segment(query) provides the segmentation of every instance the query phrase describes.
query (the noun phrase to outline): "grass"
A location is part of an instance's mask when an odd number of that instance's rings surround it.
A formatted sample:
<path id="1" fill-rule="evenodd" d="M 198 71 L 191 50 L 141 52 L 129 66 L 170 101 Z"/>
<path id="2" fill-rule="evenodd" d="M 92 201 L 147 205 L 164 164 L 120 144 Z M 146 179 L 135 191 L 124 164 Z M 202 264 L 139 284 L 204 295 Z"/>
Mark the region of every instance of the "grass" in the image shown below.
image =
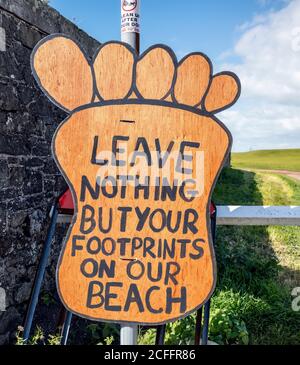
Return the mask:
<path id="1" fill-rule="evenodd" d="M 277 345 L 300 345 L 300 313 L 292 310 L 292 300 L 291 293 L 293 288 L 300 285 L 300 228 L 296 227 L 218 227 L 216 247 L 216 255 L 218 263 L 218 284 L 212 300 L 210 330 L 210 339 L 222 344 L 254 344 Z M 235 169 L 225 169 L 214 192 L 214 200 L 217 204 L 246 205 L 300 205 L 300 183 L 289 178 L 269 173 L 257 173 Z M 193 344 L 195 324 L 195 315 L 172 324 L 167 325 L 166 344 Z M 155 330 L 150 330 L 141 334 L 140 343 L 153 343 L 155 335 Z"/>
<path id="2" fill-rule="evenodd" d="M 219 283 L 214 302 L 216 306 L 224 305 L 234 307 L 240 318 L 244 322 L 249 333 L 249 341 L 253 344 L 300 344 L 300 314 L 291 310 L 291 293 L 293 288 L 300 285 L 300 227 L 223 227 L 218 229 L 217 255 L 219 263 Z M 231 169 L 226 169 L 222 175 L 218 186 L 215 192 L 215 201 L 219 204 L 286 205 L 300 205 L 300 183 L 292 179 L 283 176 L 270 173 L 256 173 Z M 246 191 L 245 195 L 234 193 L 239 190 Z M 223 194 L 224 187 L 228 194 Z"/>
<path id="3" fill-rule="evenodd" d="M 268 150 L 254 151 L 242 153 L 232 153 L 232 165 L 237 168 L 263 169 L 270 170 L 277 170 L 300 171 L 300 149 L 287 149 L 283 150 Z"/>

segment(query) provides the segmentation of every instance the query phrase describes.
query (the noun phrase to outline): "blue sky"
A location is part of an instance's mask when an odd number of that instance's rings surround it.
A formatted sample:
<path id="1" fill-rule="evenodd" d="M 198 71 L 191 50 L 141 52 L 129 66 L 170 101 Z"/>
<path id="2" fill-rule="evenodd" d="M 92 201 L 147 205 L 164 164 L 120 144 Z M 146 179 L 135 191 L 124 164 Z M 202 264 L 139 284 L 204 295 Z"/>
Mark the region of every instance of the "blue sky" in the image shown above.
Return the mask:
<path id="1" fill-rule="evenodd" d="M 240 34 L 239 27 L 252 19 L 255 14 L 270 10 L 270 8 L 277 9 L 282 6 L 282 1 L 273 0 L 269 1 L 265 0 L 141 0 L 141 46 L 143 50 L 156 43 L 164 43 L 172 47 L 179 58 L 190 52 L 200 50 L 208 55 L 215 61 L 234 44 Z M 79 27 L 101 42 L 120 39 L 120 0 L 50 0 L 50 4 L 69 19 L 74 20 Z"/>
<path id="2" fill-rule="evenodd" d="M 300 0 L 141 0 L 141 51 L 156 43 L 164 43 L 172 47 L 179 59 L 191 52 L 198 51 L 206 53 L 213 62 L 215 71 L 228 70 L 236 72 L 242 81 L 242 94 L 238 103 L 232 108 L 217 115 L 232 131 L 234 143 L 233 151 L 246 151 L 254 149 L 300 148 Z M 50 4 L 66 17 L 74 22 L 89 34 L 101 42 L 120 39 L 120 0 L 50 0 Z"/>

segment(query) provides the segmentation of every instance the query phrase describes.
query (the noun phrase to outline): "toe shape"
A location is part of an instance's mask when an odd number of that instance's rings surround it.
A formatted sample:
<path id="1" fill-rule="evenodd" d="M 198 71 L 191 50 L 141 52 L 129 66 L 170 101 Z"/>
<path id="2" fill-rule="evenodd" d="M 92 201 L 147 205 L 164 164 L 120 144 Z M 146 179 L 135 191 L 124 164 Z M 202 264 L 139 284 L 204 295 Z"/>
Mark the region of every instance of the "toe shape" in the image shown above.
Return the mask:
<path id="1" fill-rule="evenodd" d="M 90 103 L 93 97 L 93 81 L 91 68 L 85 56 L 77 44 L 67 37 L 61 36 L 51 36 L 44 39 L 41 43 L 37 45 L 32 55 L 32 66 L 34 73 L 36 79 L 42 89 L 58 106 L 67 111 L 71 111 L 77 107 Z"/>
<path id="2" fill-rule="evenodd" d="M 177 72 L 177 77 L 176 84 L 174 90 L 174 96 L 177 102 L 181 104 L 185 104 L 191 106 L 195 106 L 200 104 L 203 97 L 207 90 L 210 81 L 211 75 L 211 71 L 212 67 L 210 62 L 208 58 L 201 54 L 191 54 L 182 60 L 179 65 Z"/>
<path id="3" fill-rule="evenodd" d="M 147 51 L 138 62 L 136 68 L 136 84 L 137 90 L 144 99 L 164 99 L 171 90 L 175 74 L 175 63 L 176 58 L 172 51 L 169 49 L 158 46 Z"/>
<path id="4" fill-rule="evenodd" d="M 109 43 L 100 48 L 94 62 L 94 69 L 96 82 L 99 94 L 105 100 L 113 100 L 125 98 L 131 90 L 133 79 L 134 53 L 124 45 L 119 43 Z"/>
<path id="5" fill-rule="evenodd" d="M 235 74 L 229 72 L 225 72 L 214 76 L 211 83 L 210 88 L 205 100 L 204 106 L 207 111 L 212 113 L 216 113 L 226 109 L 233 105 L 239 97 L 240 93 L 240 82 L 238 78 Z"/>

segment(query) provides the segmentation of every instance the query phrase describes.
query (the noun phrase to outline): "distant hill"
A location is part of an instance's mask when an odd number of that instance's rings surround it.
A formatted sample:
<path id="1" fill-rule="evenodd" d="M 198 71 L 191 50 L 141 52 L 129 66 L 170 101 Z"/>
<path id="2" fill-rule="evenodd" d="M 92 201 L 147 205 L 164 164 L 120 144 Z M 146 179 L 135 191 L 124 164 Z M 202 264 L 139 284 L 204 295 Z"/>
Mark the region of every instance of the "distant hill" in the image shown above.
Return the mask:
<path id="1" fill-rule="evenodd" d="M 275 170 L 300 171 L 300 149 L 286 149 L 282 150 L 263 150 L 253 151 L 242 153 L 232 153 L 232 166 L 238 168 L 247 168 L 258 169 Z"/>

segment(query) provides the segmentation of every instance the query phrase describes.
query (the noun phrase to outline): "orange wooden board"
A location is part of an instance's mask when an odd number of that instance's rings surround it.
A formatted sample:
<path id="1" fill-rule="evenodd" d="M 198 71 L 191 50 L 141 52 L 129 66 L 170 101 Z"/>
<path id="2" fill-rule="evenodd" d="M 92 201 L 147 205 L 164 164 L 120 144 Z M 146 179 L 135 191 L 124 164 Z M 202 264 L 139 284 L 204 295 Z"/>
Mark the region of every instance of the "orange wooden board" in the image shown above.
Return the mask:
<path id="1" fill-rule="evenodd" d="M 32 55 L 32 66 L 39 85 L 56 104 L 70 112 L 70 116 L 59 126 L 53 139 L 53 153 L 55 160 L 71 189 L 76 209 L 60 258 L 57 270 L 57 286 L 62 301 L 69 310 L 81 316 L 95 320 L 147 324 L 161 324 L 187 315 L 205 303 L 213 293 L 216 279 L 216 266 L 210 232 L 209 207 L 212 191 L 232 144 L 229 130 L 211 113 L 223 110 L 238 99 L 241 88 L 238 79 L 233 73 L 223 73 L 213 77 L 211 62 L 202 54 L 193 54 L 178 63 L 173 52 L 166 46 L 154 46 L 139 57 L 127 46 L 118 42 L 111 42 L 100 47 L 93 62 L 89 63 L 77 45 L 65 36 L 50 36 L 37 45 Z M 65 64 L 63 70 L 59 62 L 63 58 Z M 77 67 L 76 61 L 79 56 L 80 60 Z"/>

